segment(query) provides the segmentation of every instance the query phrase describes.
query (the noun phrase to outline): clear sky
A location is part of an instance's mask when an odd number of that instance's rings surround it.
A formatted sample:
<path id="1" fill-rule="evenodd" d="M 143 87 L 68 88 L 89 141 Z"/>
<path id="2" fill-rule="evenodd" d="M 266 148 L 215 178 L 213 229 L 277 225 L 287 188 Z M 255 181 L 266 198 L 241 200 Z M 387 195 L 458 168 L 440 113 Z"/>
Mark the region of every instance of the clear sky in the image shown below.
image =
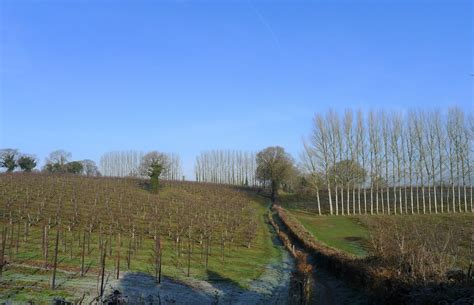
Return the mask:
<path id="1" fill-rule="evenodd" d="M 312 115 L 330 108 L 340 111 L 349 108 L 400 110 L 414 107 L 445 108 L 454 105 L 473 110 L 473 1 L 445 0 L 339 1 L 88 1 L 0 0 L 0 148 L 17 148 L 26 153 L 34 153 L 42 161 L 50 151 L 60 148 L 72 152 L 74 160 L 89 158 L 97 161 L 107 151 L 128 149 L 176 152 L 182 156 L 187 177 L 192 178 L 194 158 L 200 151 L 212 149 L 239 149 L 256 151 L 270 145 L 281 145 L 296 157 L 301 149 L 301 139 L 310 132 Z"/>

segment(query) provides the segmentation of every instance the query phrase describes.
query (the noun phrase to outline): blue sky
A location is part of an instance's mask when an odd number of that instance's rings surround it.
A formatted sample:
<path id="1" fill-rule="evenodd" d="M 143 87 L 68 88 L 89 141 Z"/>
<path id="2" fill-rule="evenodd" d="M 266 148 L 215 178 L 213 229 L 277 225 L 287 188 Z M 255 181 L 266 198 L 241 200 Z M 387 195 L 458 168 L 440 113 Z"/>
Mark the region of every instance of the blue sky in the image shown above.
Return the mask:
<path id="1" fill-rule="evenodd" d="M 473 110 L 473 6 L 471 1 L 403 1 L 88 1 L 50 1 L 0 0 L 0 148 L 11 147 L 35 154 L 42 160 L 53 150 L 60 148 L 72 152 L 74 159 L 90 158 L 97 161 L 106 151 L 128 149 L 176 152 L 182 156 L 187 177 L 191 179 L 194 159 L 200 151 L 212 149 L 239 149 L 256 151 L 270 145 L 281 145 L 296 157 L 301 148 L 301 139 L 310 132 L 312 115 L 330 108 L 340 111 L 349 108 L 400 110 L 411 108 L 445 108 L 456 105 L 468 110 Z"/>

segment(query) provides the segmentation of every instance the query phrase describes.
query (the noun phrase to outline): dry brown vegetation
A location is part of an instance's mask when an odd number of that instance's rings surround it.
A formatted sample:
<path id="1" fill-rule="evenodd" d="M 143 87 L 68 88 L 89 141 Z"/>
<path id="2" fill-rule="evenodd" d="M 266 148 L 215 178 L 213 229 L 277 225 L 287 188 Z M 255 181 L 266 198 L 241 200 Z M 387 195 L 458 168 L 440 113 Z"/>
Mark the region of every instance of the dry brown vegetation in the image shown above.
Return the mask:
<path id="1" fill-rule="evenodd" d="M 471 241 L 474 235 L 474 216 L 456 217 L 456 221 L 449 221 L 449 217 L 443 218 L 437 218 L 417 216 L 409 217 L 363 217 L 363 222 L 369 227 L 371 248 L 374 255 L 382 259 L 385 265 L 394 269 L 398 275 L 403 276 L 407 281 L 416 282 L 442 282 L 448 280 L 448 276 L 453 274 L 452 269 L 457 268 L 464 268 L 464 275 L 458 271 L 457 279 L 468 281 L 472 278 L 472 246 Z"/>
<path id="2" fill-rule="evenodd" d="M 454 272 L 450 270 L 458 259 L 468 260 L 472 252 L 466 253 L 463 243 L 471 240 L 472 232 L 472 217 L 466 217 L 466 223 L 460 222 L 458 226 L 450 226 L 446 223 L 411 221 L 403 219 L 404 222 L 397 222 L 395 218 L 383 217 L 367 217 L 367 224 L 370 228 L 372 233 L 373 256 L 361 259 L 321 244 L 295 219 L 285 210 L 278 206 L 274 206 L 274 210 L 286 228 L 288 235 L 302 245 L 307 252 L 313 255 L 319 265 L 344 280 L 364 289 L 372 302 L 388 304 L 432 304 L 440 301 L 453 302 L 457 300 L 461 302 L 469 302 L 474 292 L 472 277 L 472 267 L 468 262 L 466 272 Z"/>

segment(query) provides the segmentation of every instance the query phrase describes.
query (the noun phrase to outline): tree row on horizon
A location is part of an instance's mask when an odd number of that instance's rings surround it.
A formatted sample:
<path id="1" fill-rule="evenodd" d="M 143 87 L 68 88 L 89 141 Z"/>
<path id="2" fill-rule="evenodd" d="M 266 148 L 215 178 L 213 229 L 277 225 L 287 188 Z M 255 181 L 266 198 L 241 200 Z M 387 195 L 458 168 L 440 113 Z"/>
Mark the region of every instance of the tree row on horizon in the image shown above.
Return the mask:
<path id="1" fill-rule="evenodd" d="M 297 162 L 280 147 L 263 150 L 258 153 L 235 150 L 215 150 L 202 152 L 196 159 L 194 168 L 196 181 L 268 188 L 276 195 L 282 186 L 287 191 L 311 190 L 319 213 L 339 214 L 416 213 L 461 212 L 474 211 L 473 197 L 474 166 L 473 161 L 474 115 L 454 107 L 445 111 L 409 111 L 402 113 L 370 112 L 347 110 L 343 113 L 332 111 L 315 114 L 310 135 L 303 143 L 303 148 Z M 92 160 L 70 161 L 71 153 L 60 150 L 50 154 L 42 171 L 53 173 L 77 173 L 121 177 L 149 177 L 141 167 L 146 156 L 159 156 L 159 179 L 180 180 L 184 179 L 180 155 L 151 152 L 147 154 L 134 150 L 109 152 L 100 158 L 100 171 Z M 10 171 L 15 170 L 13 163 L 22 161 L 24 169 L 26 157 L 31 162 L 30 167 L 36 167 L 36 159 L 30 155 L 20 155 L 17 150 L 5 149 L 0 151 L 0 165 Z M 268 170 L 262 170 L 262 163 L 277 157 L 283 160 L 284 171 L 281 177 L 274 177 L 275 169 L 270 168 L 270 175 L 261 175 Z M 277 166 L 277 163 L 265 166 Z"/>

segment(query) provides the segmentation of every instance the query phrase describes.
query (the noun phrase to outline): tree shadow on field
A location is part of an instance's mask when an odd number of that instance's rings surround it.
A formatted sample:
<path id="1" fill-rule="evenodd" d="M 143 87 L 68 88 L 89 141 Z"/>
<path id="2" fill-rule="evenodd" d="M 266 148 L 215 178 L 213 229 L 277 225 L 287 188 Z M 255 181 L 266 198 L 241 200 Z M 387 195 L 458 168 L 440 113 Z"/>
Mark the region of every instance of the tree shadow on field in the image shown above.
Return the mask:
<path id="1" fill-rule="evenodd" d="M 206 272 L 208 281 L 211 282 L 217 283 L 221 283 L 225 282 L 225 283 L 234 285 L 239 288 L 239 284 L 236 282 L 228 278 L 224 277 L 220 274 L 214 271 L 208 270 Z"/>
<path id="2" fill-rule="evenodd" d="M 162 278 L 162 282 L 158 284 L 153 276 L 147 273 L 135 272 L 126 272 L 118 281 L 114 281 L 109 285 L 107 294 L 111 294 L 114 290 L 118 290 L 121 294 L 123 298 L 127 300 L 130 304 L 142 303 L 147 304 L 212 304 L 212 292 L 216 290 L 210 284 L 209 287 L 200 286 L 197 280 L 195 285 L 191 280 L 190 284 L 170 279 L 166 277 Z"/>
<path id="3" fill-rule="evenodd" d="M 213 295 L 213 303 L 218 304 L 280 304 L 283 299 L 275 298 L 272 299 L 272 293 L 265 293 L 261 290 L 256 292 L 254 285 L 248 290 L 243 288 L 236 282 L 228 278 L 224 277 L 220 274 L 216 272 L 207 270 L 208 279 L 217 290 Z"/>
<path id="4" fill-rule="evenodd" d="M 353 254 L 355 254 L 360 257 L 366 257 L 370 251 L 370 247 L 371 247 L 370 241 L 366 238 L 358 236 L 346 236 L 342 238 L 342 240 L 350 245 L 357 252 Z"/>
<path id="5" fill-rule="evenodd" d="M 106 295 L 112 294 L 114 290 L 118 290 L 123 298 L 130 304 L 142 303 L 145 304 L 268 304 L 272 302 L 265 302 L 270 297 L 261 293 L 241 288 L 236 282 L 229 279 L 214 271 L 207 271 L 208 281 L 199 280 L 191 278 L 181 281 L 174 280 L 166 277 L 162 279 L 161 285 L 157 283 L 152 275 L 146 273 L 134 272 L 130 272 L 124 273 L 120 279 L 107 285 Z"/>

